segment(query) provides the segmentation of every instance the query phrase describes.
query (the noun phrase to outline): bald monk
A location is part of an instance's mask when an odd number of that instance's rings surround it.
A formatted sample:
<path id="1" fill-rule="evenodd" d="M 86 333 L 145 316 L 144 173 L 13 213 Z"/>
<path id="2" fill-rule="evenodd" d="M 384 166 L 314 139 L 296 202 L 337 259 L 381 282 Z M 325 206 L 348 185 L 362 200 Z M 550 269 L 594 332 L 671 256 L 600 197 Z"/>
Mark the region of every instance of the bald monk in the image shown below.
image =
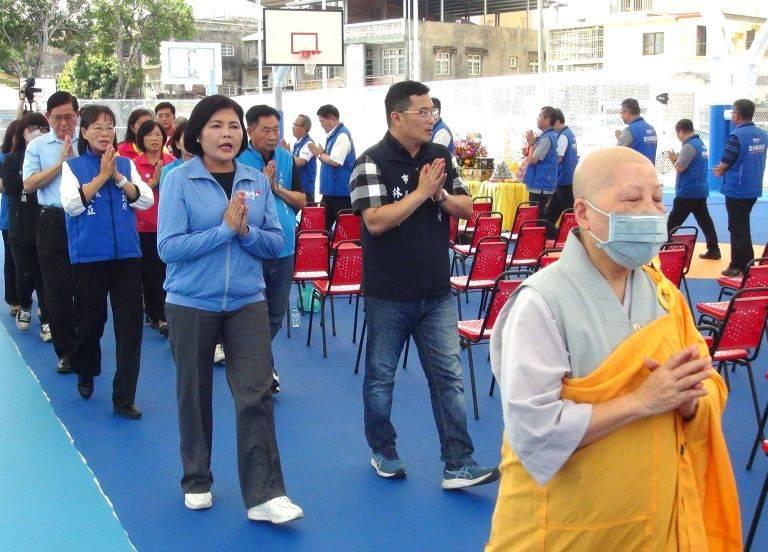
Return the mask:
<path id="1" fill-rule="evenodd" d="M 499 494 L 486 551 L 741 551 L 740 515 L 734 477 L 722 433 L 721 420 L 727 390 L 719 375 L 713 371 L 707 349 L 678 290 L 655 269 L 647 266 L 666 239 L 666 218 L 656 171 L 648 159 L 629 148 L 612 147 L 589 154 L 577 167 L 574 178 L 574 206 L 578 226 L 569 236 L 559 261 L 527 279 L 500 312 L 491 343 L 492 367 L 500 387 L 505 428 Z"/>

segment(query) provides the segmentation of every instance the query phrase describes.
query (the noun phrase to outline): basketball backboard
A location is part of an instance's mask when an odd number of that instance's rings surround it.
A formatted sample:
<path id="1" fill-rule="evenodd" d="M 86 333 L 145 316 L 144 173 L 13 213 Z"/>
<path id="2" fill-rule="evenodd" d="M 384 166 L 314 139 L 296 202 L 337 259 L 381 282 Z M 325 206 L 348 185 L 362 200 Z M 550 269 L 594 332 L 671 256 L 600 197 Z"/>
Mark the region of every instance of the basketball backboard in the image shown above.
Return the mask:
<path id="1" fill-rule="evenodd" d="M 343 25 L 343 9 L 328 9 L 324 10 L 308 9 L 265 9 L 263 22 L 264 30 L 264 55 L 265 65 L 274 66 L 298 66 L 307 65 L 306 57 L 309 53 L 311 64 L 319 66 L 344 66 Z"/>
<path id="2" fill-rule="evenodd" d="M 211 88 L 222 83 L 221 43 L 176 42 L 164 41 L 161 44 L 161 80 L 162 84 L 192 86 L 196 84 L 205 84 L 211 94 Z"/>

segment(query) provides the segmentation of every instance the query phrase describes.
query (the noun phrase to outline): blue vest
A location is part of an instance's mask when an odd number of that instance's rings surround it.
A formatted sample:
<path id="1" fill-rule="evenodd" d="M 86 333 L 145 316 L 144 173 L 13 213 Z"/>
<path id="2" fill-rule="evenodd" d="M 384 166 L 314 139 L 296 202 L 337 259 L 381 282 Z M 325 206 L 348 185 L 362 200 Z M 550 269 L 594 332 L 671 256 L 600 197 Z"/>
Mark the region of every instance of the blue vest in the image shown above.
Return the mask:
<path id="1" fill-rule="evenodd" d="M 449 133 L 450 137 L 450 141 L 447 147 L 452 156 L 455 152 L 455 145 L 453 135 L 450 129 L 444 122 L 442 119 L 438 119 L 433 126 L 432 135 L 432 141 L 434 141 L 436 135 L 439 131 L 444 129 Z"/>
<path id="2" fill-rule="evenodd" d="M 295 243 L 296 212 L 277 195 L 273 194 L 277 213 L 286 240 L 277 258 L 289 256 L 294 253 Z M 276 164 L 275 178 L 277 182 L 290 191 L 292 183 L 293 156 L 283 148 L 277 147 L 273 159 Z M 239 155 L 238 160 L 245 165 L 252 167 L 263 173 L 265 166 L 261 153 L 255 150 L 249 142 L 247 149 Z"/>
<path id="3" fill-rule="evenodd" d="M 330 155 L 338 135 L 342 133 L 347 135 L 350 141 L 351 146 L 350 151 L 341 166 L 337 167 L 333 167 L 327 164 L 323 163 L 321 168 L 320 177 L 320 192 L 322 195 L 335 196 L 350 196 L 349 182 L 356 156 L 354 146 L 351 135 L 346 127 L 341 122 L 328 138 L 325 147 L 326 154 Z"/>
<path id="4" fill-rule="evenodd" d="M 314 194 L 317 168 L 317 161 L 313 156 L 303 167 L 299 167 L 299 175 L 303 190 L 307 193 Z M 312 141 L 311 137 L 307 134 L 294 145 L 293 152 L 294 156 L 298 157 L 302 148 L 309 142 Z"/>
<path id="5" fill-rule="evenodd" d="M 737 136 L 739 143 L 739 154 L 737 159 L 727 170 L 724 175 L 721 191 L 725 197 L 744 199 L 759 198 L 762 193 L 762 184 L 766 163 L 766 148 L 768 144 L 768 134 L 751 122 L 736 127 L 731 134 Z"/>
<path id="6" fill-rule="evenodd" d="M 685 198 L 707 198 L 709 194 L 709 188 L 707 180 L 708 176 L 708 153 L 705 144 L 696 133 L 684 140 L 683 145 L 688 144 L 696 150 L 696 156 L 683 172 L 677 173 L 675 190 L 676 197 Z"/>
<path id="7" fill-rule="evenodd" d="M 645 156 L 655 165 L 658 138 L 655 129 L 640 116 L 628 125 L 628 129 L 632 136 L 632 143 L 631 148 Z"/>
<path id="8" fill-rule="evenodd" d="M 558 166 L 558 177 L 557 186 L 564 186 L 572 185 L 574 172 L 579 160 L 575 135 L 569 127 L 565 126 L 558 134 L 558 138 L 562 135 L 566 137 L 568 142 L 567 147 L 562 160 Z"/>
<path id="9" fill-rule="evenodd" d="M 0 194 L 0 230 L 8 230 L 9 226 L 9 205 L 7 199 L 4 194 Z M 5 153 L 0 153 L 0 164 L 2 163 L 6 155 Z"/>
<path id="10" fill-rule="evenodd" d="M 545 158 L 535 164 L 528 163 L 524 177 L 524 181 L 527 187 L 531 190 L 550 192 L 554 191 L 558 178 L 557 134 L 551 127 L 543 132 L 536 140 L 533 146 L 534 150 L 541 140 L 550 140 L 550 146 Z"/>
<path id="11" fill-rule="evenodd" d="M 85 211 L 76 216 L 66 215 L 66 224 L 68 239 L 70 262 L 74 264 L 133 258 L 141 258 L 141 253 L 134 209 L 130 207 L 126 196 L 117 186 L 111 177 L 91 200 Z M 82 187 L 99 175 L 101 158 L 88 150 L 84 155 L 67 160 L 66 162 Z M 131 176 L 131 163 L 129 159 L 117 156 L 115 160 L 118 172 L 127 177 Z"/>

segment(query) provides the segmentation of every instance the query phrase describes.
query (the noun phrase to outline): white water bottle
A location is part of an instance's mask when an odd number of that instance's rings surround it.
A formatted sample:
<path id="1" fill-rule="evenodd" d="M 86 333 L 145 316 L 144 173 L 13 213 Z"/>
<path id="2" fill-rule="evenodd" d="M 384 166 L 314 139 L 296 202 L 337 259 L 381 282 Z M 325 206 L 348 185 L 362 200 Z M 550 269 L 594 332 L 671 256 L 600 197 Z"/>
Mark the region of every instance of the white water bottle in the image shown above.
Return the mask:
<path id="1" fill-rule="evenodd" d="M 301 324 L 301 317 L 298 308 L 292 307 L 290 314 L 290 323 L 293 328 L 299 328 Z"/>

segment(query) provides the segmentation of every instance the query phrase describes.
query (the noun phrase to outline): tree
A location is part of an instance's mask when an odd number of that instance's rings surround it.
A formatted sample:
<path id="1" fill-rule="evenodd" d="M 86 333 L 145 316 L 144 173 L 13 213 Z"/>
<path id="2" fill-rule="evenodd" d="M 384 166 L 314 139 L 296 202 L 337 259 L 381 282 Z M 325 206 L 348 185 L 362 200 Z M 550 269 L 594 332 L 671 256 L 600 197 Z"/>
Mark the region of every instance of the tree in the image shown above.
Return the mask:
<path id="1" fill-rule="evenodd" d="M 86 3 L 82 0 L 0 0 L 0 69 L 21 77 L 40 77 L 49 47 L 60 47 L 66 49 L 67 44 L 77 44 L 81 28 L 79 24 L 80 18 L 85 9 Z"/>
<path id="2" fill-rule="evenodd" d="M 114 98 L 126 98 L 132 89 L 139 93 L 142 83 L 142 59 L 145 55 L 151 63 L 158 63 L 160 54 L 160 42 L 166 40 L 187 40 L 195 35 L 195 26 L 191 8 L 182 0 L 129 0 L 118 2 L 111 0 L 95 0 L 89 12 L 90 28 L 93 48 L 105 56 L 114 56 L 117 64 L 117 78 L 114 89 Z M 139 79 L 133 78 L 138 74 Z"/>
<path id="3" fill-rule="evenodd" d="M 117 82 L 117 62 L 114 56 L 105 57 L 98 53 L 80 53 L 68 62 L 58 79 L 59 88 L 67 90 L 80 98 L 107 98 L 112 96 Z"/>

